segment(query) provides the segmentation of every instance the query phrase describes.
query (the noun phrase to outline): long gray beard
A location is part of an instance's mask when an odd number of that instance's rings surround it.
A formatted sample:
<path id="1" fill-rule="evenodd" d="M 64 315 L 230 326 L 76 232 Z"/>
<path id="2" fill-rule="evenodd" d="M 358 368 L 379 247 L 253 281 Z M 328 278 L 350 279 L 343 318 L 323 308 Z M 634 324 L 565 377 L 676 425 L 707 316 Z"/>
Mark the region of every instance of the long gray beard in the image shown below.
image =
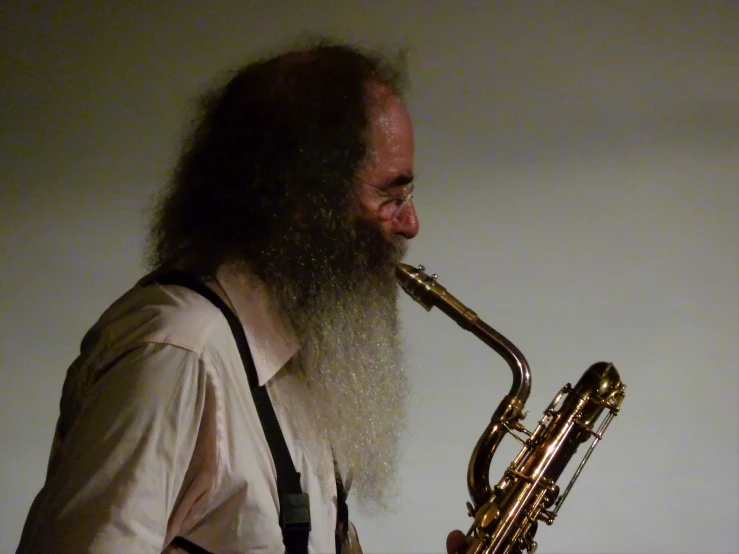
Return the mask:
<path id="1" fill-rule="evenodd" d="M 370 513 L 389 508 L 397 499 L 397 468 L 399 460 L 399 440 L 406 423 L 406 400 L 409 390 L 399 335 L 399 323 L 397 309 L 397 286 L 393 280 L 368 279 L 347 292 L 338 290 L 322 303 L 321 313 L 303 314 L 305 325 L 301 334 L 301 364 L 315 404 L 319 426 L 325 429 L 336 461 L 344 478 L 351 481 L 352 496 L 364 510 Z"/>
<path id="2" fill-rule="evenodd" d="M 298 366 L 312 395 L 305 402 L 293 401 L 288 409 L 302 443 L 315 459 L 320 459 L 327 438 L 342 477 L 351 483 L 352 497 L 363 511 L 370 514 L 386 510 L 396 503 L 398 496 L 397 468 L 399 460 L 399 442 L 406 423 L 406 400 L 409 394 L 409 385 L 404 366 L 397 304 L 399 292 L 393 270 L 405 251 L 405 243 L 390 244 L 370 231 L 360 235 L 379 256 L 377 264 L 367 264 L 360 258 L 355 267 L 319 267 L 313 274 L 311 294 L 303 294 L 306 287 L 304 276 L 289 278 L 287 271 L 277 286 L 269 287 L 298 338 L 301 348 L 293 366 Z M 326 434 L 316 438 L 316 429 Z M 356 251 L 366 250 L 364 242 Z"/>
<path id="3" fill-rule="evenodd" d="M 394 270 L 407 248 L 405 239 L 398 237 L 389 242 L 375 225 L 339 218 L 335 221 L 307 228 L 286 225 L 282 236 L 268 245 L 260 259 L 260 272 L 281 313 L 297 335 L 301 349 L 291 369 L 307 382 L 311 397 L 303 402 L 293 398 L 288 409 L 300 441 L 314 459 L 320 460 L 327 438 L 343 479 L 351 481 L 352 497 L 363 511 L 370 513 L 389 508 L 397 498 L 396 472 L 399 458 L 399 440 L 406 423 L 405 401 L 409 391 L 399 335 L 398 293 Z"/>

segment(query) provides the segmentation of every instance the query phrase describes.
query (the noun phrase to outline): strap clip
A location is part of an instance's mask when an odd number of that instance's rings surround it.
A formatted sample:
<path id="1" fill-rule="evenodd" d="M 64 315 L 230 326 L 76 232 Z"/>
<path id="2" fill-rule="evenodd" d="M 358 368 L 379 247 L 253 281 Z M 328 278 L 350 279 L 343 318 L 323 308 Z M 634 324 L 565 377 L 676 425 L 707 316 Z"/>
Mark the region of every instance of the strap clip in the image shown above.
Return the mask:
<path id="1" fill-rule="evenodd" d="M 308 493 L 299 493 L 297 494 L 284 494 L 280 496 L 280 512 L 279 517 L 280 527 L 285 531 L 293 531 L 309 533 L 311 530 L 311 523 L 309 497 Z"/>

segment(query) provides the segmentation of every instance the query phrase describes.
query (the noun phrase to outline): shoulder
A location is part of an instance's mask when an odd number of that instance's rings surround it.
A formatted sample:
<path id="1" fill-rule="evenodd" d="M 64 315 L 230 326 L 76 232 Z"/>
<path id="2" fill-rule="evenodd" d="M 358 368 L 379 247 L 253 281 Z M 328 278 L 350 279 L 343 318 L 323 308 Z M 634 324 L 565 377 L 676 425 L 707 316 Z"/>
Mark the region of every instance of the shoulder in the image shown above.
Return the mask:
<path id="1" fill-rule="evenodd" d="M 139 283 L 116 300 L 100 317 L 83 338 L 79 355 L 68 369 L 62 392 L 60 424 L 65 428 L 70 428 L 84 403 L 98 395 L 103 398 L 105 391 L 115 390 L 114 399 L 129 398 L 138 410 L 157 407 L 163 398 L 184 394 L 197 394 L 211 374 L 203 360 L 203 353 L 227 326 L 226 320 L 218 308 L 201 296 L 183 287 Z"/>
<path id="2" fill-rule="evenodd" d="M 161 285 L 156 283 L 144 284 L 139 283 L 120 297 L 106 310 L 84 338 L 81 350 L 99 349 L 121 351 L 149 344 L 157 344 L 168 345 L 186 350 L 200 356 L 208 343 L 216 332 L 227 324 L 221 311 L 208 300 L 200 295 L 183 287 L 172 285 Z"/>

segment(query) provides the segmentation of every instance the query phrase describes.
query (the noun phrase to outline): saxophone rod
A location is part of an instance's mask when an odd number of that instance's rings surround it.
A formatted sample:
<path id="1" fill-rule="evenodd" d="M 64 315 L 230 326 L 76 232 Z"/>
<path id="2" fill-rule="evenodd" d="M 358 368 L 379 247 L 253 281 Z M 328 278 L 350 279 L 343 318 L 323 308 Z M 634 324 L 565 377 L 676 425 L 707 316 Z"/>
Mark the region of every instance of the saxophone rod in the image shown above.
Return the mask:
<path id="1" fill-rule="evenodd" d="M 590 445 L 585 455 L 582 459 L 563 493 L 560 495 L 552 512 L 553 517 L 557 515 L 565 500 L 595 448 L 603 436 L 612 419 L 615 417 L 616 413 L 612 408 L 609 412 L 597 431 L 593 433 L 594 439 Z"/>

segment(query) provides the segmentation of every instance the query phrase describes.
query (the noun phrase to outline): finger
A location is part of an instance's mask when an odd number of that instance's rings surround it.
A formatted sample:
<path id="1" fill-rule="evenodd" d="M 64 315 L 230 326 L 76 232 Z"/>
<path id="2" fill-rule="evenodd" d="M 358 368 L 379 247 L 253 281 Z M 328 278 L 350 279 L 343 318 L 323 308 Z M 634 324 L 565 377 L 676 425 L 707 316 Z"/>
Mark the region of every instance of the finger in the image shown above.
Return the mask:
<path id="1" fill-rule="evenodd" d="M 462 546 L 465 538 L 465 534 L 460 530 L 453 530 L 448 536 L 446 542 L 446 546 L 447 554 L 456 554 Z"/>

